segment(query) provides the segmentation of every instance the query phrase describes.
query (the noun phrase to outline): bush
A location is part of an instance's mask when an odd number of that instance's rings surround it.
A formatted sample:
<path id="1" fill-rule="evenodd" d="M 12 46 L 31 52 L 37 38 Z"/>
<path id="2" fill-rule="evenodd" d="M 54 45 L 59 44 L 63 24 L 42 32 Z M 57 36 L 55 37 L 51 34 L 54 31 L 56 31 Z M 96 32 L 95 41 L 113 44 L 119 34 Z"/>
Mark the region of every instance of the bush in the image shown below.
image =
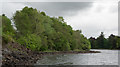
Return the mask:
<path id="1" fill-rule="evenodd" d="M 10 42 L 14 42 L 13 36 L 14 36 L 15 31 L 12 25 L 11 26 L 11 21 L 8 17 L 7 19 L 7 15 L 6 17 L 4 13 L 1 17 L 0 15 L 0 25 L 1 23 L 0 28 L 0 36 L 2 36 L 2 44 L 6 44 Z M 1 20 L 2 20 L 2 21 L 1 22 Z"/>
<path id="2" fill-rule="evenodd" d="M 91 46 L 90 42 L 88 42 L 90 41 L 85 38 L 83 42 L 82 43 L 82 49 L 85 50 L 90 50 Z"/>
<path id="3" fill-rule="evenodd" d="M 26 46 L 27 48 L 31 48 L 30 49 L 39 51 L 41 47 L 41 40 L 40 36 L 38 36 L 34 34 L 27 34 L 26 36 L 22 37 L 21 37 L 16 41 L 18 42 L 22 45 Z"/>
<path id="4" fill-rule="evenodd" d="M 6 44 L 10 42 L 14 42 L 13 35 L 14 37 L 14 34 L 10 32 L 7 31 L 6 35 L 4 32 L 2 35 L 2 40 L 3 44 Z"/>
<path id="5" fill-rule="evenodd" d="M 62 50 L 66 51 L 69 51 L 71 49 L 69 43 L 70 42 L 66 42 L 66 45 L 65 43 L 63 47 L 64 49 Z"/>

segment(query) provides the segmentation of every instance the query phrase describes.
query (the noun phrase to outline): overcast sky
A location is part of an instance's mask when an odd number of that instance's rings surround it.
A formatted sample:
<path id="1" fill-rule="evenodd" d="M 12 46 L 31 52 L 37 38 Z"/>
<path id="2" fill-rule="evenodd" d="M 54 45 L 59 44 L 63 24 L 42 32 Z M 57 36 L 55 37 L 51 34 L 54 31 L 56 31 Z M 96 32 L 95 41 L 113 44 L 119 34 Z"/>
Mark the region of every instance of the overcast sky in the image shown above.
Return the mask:
<path id="1" fill-rule="evenodd" d="M 111 34 L 119 35 L 118 34 L 118 2 L 106 1 L 108 2 L 16 2 L 18 3 L 13 2 L 5 3 L 7 2 L 2 3 L 2 13 L 0 11 L 0 14 L 4 13 L 7 17 L 12 18 L 12 17 L 14 14 L 16 10 L 20 10 L 26 6 L 32 7 L 38 9 L 40 11 L 44 11 L 47 15 L 52 16 L 63 16 L 68 25 L 71 25 L 74 30 L 82 30 L 82 32 L 85 36 L 89 38 L 89 37 L 93 36 L 94 37 L 98 37 L 100 34 L 100 32 L 104 32 L 105 36 L 106 37 L 107 37 Z"/>

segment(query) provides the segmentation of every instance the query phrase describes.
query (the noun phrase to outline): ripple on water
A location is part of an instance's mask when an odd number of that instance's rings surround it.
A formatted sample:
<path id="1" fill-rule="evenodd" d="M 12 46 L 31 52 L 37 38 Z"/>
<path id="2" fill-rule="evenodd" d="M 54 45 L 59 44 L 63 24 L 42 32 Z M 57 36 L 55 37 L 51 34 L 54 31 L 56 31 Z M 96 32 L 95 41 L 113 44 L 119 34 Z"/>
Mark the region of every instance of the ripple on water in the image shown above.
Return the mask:
<path id="1" fill-rule="evenodd" d="M 81 54 L 61 54 L 57 55 L 59 54 L 55 55 L 47 55 L 43 57 L 41 58 L 43 59 L 38 60 L 36 64 L 39 65 L 118 65 L 118 51 L 116 50 L 94 50 L 97 51 L 101 51 L 101 53 L 95 53 Z"/>

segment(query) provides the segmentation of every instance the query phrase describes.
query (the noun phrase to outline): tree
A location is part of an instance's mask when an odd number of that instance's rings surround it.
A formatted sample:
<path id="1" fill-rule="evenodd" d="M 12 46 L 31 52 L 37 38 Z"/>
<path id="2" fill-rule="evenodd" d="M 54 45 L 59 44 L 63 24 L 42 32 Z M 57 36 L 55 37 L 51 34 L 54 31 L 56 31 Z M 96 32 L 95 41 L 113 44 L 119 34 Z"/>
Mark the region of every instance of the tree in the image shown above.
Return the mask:
<path id="1" fill-rule="evenodd" d="M 117 39 L 116 41 L 115 35 L 111 34 L 108 39 L 108 43 L 110 47 L 108 48 L 113 49 L 117 48 L 116 47 L 116 45 Z"/>
<path id="2" fill-rule="evenodd" d="M 99 48 L 104 48 L 104 41 L 105 43 L 104 39 L 105 40 L 103 32 L 102 31 L 100 35 L 97 39 L 97 43 Z"/>
<path id="3" fill-rule="evenodd" d="M 17 41 L 18 42 L 22 45 L 26 46 L 26 47 L 31 49 L 32 50 L 40 51 L 42 48 L 43 50 L 42 46 L 45 45 L 40 43 L 42 42 L 40 37 L 38 35 L 34 34 L 28 34 L 25 36 L 20 37 Z M 44 48 L 45 48 L 45 47 L 44 46 Z"/>
<path id="4" fill-rule="evenodd" d="M 87 41 L 87 37 L 86 39 L 83 34 L 82 35 L 80 30 L 76 30 L 76 32 L 75 30 L 73 34 L 75 35 L 73 35 L 75 40 L 76 40 L 76 45 L 73 45 L 75 49 L 79 49 L 88 50 L 91 48 L 91 44 L 90 43 L 88 39 Z"/>
<path id="5" fill-rule="evenodd" d="M 0 18 L 2 18 L 2 23 L 0 20 L 0 24 L 2 24 L 2 26 L 0 26 L 2 38 L 2 44 L 6 44 L 10 42 L 14 41 L 14 38 L 13 38 L 15 31 L 12 25 L 11 24 L 10 18 L 9 20 L 7 17 L 7 15 L 6 17 L 4 13 L 1 17 L 0 15 Z"/>
<path id="6" fill-rule="evenodd" d="M 59 18 L 51 17 L 46 15 L 45 12 L 36 11 L 38 10 L 31 8 L 25 7 L 20 11 L 16 11 L 16 12 L 13 18 L 18 32 L 17 32 L 16 36 L 18 40 L 18 42 L 22 44 L 23 42 L 28 43 L 30 42 L 26 42 L 26 40 L 31 40 L 31 37 L 35 38 L 35 37 L 39 39 L 40 36 L 40 42 L 39 41 L 36 45 L 36 40 L 31 43 L 35 43 L 34 44 L 30 44 L 33 45 L 34 49 L 37 47 L 36 46 L 40 47 L 40 51 L 52 50 L 63 51 L 73 50 L 77 49 L 82 50 L 90 49 L 90 42 L 81 34 L 81 30 L 74 31 L 70 25 L 66 25 L 68 24 L 64 21 L 63 17 L 57 17 Z M 24 40 L 23 38 L 23 41 L 21 37 L 25 37 L 25 40 Z M 40 44 L 39 46 L 38 43 L 40 43 Z M 34 37 L 33 35 L 34 33 Z M 31 48 L 30 46 L 29 48 Z"/>
<path id="7" fill-rule="evenodd" d="M 93 49 L 97 49 L 98 47 L 98 45 L 96 43 L 96 39 L 92 37 L 89 38 L 91 45 L 92 50 Z"/>
<path id="8" fill-rule="evenodd" d="M 25 36 L 23 35 L 34 33 L 36 30 L 36 26 L 40 21 L 40 19 L 38 18 L 40 14 L 38 13 L 36 9 L 25 7 L 24 6 L 23 10 L 19 11 L 16 12 L 13 18 L 14 21 L 19 34 Z"/>
<path id="9" fill-rule="evenodd" d="M 117 40 L 116 47 L 118 49 L 120 49 L 120 36 L 116 36 Z"/>
<path id="10" fill-rule="evenodd" d="M 46 16 L 45 12 L 41 12 L 42 15 L 45 16 Z"/>
<path id="11" fill-rule="evenodd" d="M 94 48 L 97 49 L 95 48 L 100 49 L 120 49 L 120 37 L 118 36 L 116 36 L 112 34 L 108 37 L 110 38 L 104 38 L 104 34 L 102 32 L 101 34 L 97 39 L 90 37 L 92 38 L 89 38 L 91 45 L 91 46 L 94 50 Z"/>
<path id="12" fill-rule="evenodd" d="M 12 25 L 11 24 L 10 18 L 9 20 L 5 15 L 4 13 L 2 16 L 2 24 L 1 22 L 2 26 L 2 29 L 3 33 L 11 32 L 14 33 L 15 31 Z"/>

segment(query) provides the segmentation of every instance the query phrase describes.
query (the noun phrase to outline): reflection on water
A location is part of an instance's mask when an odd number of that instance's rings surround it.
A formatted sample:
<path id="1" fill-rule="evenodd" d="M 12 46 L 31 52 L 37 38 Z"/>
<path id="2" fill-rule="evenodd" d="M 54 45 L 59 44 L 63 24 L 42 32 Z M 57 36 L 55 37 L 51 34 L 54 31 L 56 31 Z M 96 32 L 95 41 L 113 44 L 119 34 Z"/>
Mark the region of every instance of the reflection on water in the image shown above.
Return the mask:
<path id="1" fill-rule="evenodd" d="M 43 57 L 39 60 L 37 61 L 36 65 L 118 65 L 118 50 L 97 50 L 93 49 L 96 51 L 101 51 L 101 53 L 93 53 L 79 54 L 61 54 L 51 55 L 47 55 Z"/>

